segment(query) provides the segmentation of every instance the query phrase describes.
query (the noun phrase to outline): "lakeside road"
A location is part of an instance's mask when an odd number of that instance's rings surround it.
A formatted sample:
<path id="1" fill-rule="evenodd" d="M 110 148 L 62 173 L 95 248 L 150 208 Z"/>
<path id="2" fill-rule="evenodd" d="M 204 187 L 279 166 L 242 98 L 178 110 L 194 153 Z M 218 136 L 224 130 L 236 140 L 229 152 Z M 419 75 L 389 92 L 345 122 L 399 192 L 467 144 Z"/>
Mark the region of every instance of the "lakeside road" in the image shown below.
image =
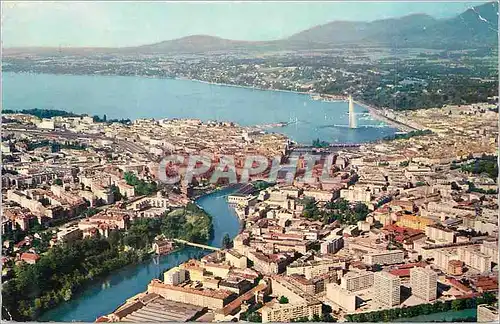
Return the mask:
<path id="1" fill-rule="evenodd" d="M 341 96 L 317 93 L 315 92 L 309 92 L 266 88 L 268 89 L 256 87 L 241 85 L 220 83 L 201 80 L 178 77 L 173 79 L 180 80 L 185 80 L 199 82 L 204 84 L 228 87 L 240 88 L 253 90 L 279 92 L 291 93 L 309 96 L 311 100 L 329 102 L 344 102 L 348 100 L 346 96 Z M 390 118 L 382 114 L 379 109 L 373 107 L 359 100 L 354 100 L 354 103 L 367 109 L 374 118 L 381 121 L 402 131 L 408 132 L 418 130 L 415 128 Z"/>
<path id="2" fill-rule="evenodd" d="M 370 106 L 367 104 L 358 100 L 353 101 L 358 105 L 363 107 L 367 109 L 373 117 L 386 123 L 396 128 L 406 132 L 418 130 L 418 129 L 395 120 L 384 115 L 380 112 L 380 110 Z"/>

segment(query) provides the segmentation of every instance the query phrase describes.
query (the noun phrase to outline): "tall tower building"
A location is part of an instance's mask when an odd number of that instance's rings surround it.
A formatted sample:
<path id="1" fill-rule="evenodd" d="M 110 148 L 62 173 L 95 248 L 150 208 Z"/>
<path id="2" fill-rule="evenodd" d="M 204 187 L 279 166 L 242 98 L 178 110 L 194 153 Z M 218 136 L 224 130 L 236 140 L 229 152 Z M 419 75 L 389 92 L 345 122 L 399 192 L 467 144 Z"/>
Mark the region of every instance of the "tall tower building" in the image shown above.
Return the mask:
<path id="1" fill-rule="evenodd" d="M 381 271 L 374 274 L 374 284 L 373 289 L 375 293 L 374 299 L 381 304 L 385 306 L 391 307 L 400 304 L 400 284 L 401 286 L 400 278 L 387 272 Z"/>
<path id="2" fill-rule="evenodd" d="M 410 282 L 412 291 L 412 295 L 420 298 L 428 302 L 435 300 L 437 296 L 437 274 L 433 270 L 419 267 L 415 267 L 410 270 Z"/>
<path id="3" fill-rule="evenodd" d="M 355 115 L 354 108 L 354 103 L 351 95 L 350 94 L 348 99 L 349 103 L 349 127 L 352 128 L 357 128 Z"/>

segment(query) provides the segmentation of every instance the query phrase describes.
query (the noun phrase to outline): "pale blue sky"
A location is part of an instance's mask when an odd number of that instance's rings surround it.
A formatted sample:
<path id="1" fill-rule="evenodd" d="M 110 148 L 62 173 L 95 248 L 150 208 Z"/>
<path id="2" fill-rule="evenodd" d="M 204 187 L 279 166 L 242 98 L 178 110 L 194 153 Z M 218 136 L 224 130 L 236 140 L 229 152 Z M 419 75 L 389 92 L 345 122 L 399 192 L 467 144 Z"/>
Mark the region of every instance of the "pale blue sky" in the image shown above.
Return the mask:
<path id="1" fill-rule="evenodd" d="M 222 2 L 213 3 L 165 2 L 28 2 L 2 1 L 2 39 L 3 47 L 29 46 L 129 46 L 147 44 L 197 34 L 204 34 L 239 40 L 269 40 L 283 38 L 310 27 L 336 20 L 367 21 L 400 16 L 415 13 L 426 13 L 438 18 L 451 17 L 483 2 L 355 2 L 351 1 L 339 2 L 287 2 L 254 2 L 250 3 Z"/>

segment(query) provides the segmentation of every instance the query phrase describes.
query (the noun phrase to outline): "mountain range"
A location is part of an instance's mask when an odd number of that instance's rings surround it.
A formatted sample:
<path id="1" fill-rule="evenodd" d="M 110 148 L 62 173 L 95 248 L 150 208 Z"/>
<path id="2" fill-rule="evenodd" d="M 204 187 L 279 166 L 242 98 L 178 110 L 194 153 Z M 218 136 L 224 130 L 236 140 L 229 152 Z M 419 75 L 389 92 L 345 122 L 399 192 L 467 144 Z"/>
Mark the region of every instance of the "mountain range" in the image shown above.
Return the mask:
<path id="1" fill-rule="evenodd" d="M 497 47 L 498 41 L 498 2 L 490 2 L 469 9 L 453 18 L 443 19 L 437 19 L 425 14 L 414 14 L 398 18 L 378 20 L 370 22 L 354 21 L 335 21 L 299 32 L 287 38 L 273 41 L 248 41 L 232 40 L 206 35 L 195 35 L 142 46 L 117 48 L 63 48 L 63 52 L 76 52 L 80 53 L 97 52 L 110 52 L 143 54 L 154 53 L 194 53 L 232 51 L 240 50 L 245 51 L 295 50 L 308 49 L 325 49 L 352 45 L 408 48 L 463 49 L 485 47 Z M 4 49 L 4 54 L 26 51 L 28 49 Z M 31 49 L 39 52 L 56 50 L 47 48 Z"/>

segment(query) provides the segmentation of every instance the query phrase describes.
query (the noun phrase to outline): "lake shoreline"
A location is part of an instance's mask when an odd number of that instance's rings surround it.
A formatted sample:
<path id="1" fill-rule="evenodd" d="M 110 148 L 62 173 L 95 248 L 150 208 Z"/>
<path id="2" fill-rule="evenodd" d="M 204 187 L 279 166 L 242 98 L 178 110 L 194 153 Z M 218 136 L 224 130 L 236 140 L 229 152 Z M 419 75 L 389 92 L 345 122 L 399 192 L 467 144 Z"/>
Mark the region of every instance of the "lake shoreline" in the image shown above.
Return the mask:
<path id="1" fill-rule="evenodd" d="M 12 72 L 4 72 L 16 75 L 29 75 L 33 76 L 37 75 L 54 76 L 75 76 L 102 77 L 110 78 L 117 77 L 121 77 L 129 79 L 134 78 L 138 78 L 152 80 L 164 80 L 187 81 L 203 84 L 212 85 L 220 87 L 237 88 L 252 90 L 256 90 L 259 92 L 277 93 L 279 92 L 304 96 L 307 96 L 308 100 L 316 102 L 333 103 L 341 103 L 346 101 L 339 98 L 335 99 L 335 95 L 325 94 L 314 92 L 274 89 L 268 89 L 251 86 L 240 85 L 220 83 L 201 80 L 182 77 L 166 77 L 156 76 L 134 75 L 106 74 L 88 74 L 82 73 L 78 74 L 70 73 L 47 73 L 25 72 Z M 399 129 L 396 123 L 388 123 L 387 118 L 380 118 L 380 109 L 370 106 L 365 103 L 360 103 L 355 101 L 355 103 L 365 108 L 375 120 L 382 121 L 388 127 L 392 127 L 396 126 L 396 129 Z M 251 127 L 259 127 L 260 123 L 244 125 L 239 121 L 234 120 L 230 118 L 217 118 L 218 121 L 230 121 L 242 126 Z M 130 117 L 131 120 L 133 120 L 150 117 Z M 187 118 L 185 117 L 162 117 L 165 118 Z M 13 107 L 5 109 L 11 109 L 20 110 Z M 366 141 L 361 141 L 358 143 L 365 143 Z M 333 99 L 328 99 L 329 95 Z M 194 119 L 199 117 L 190 117 Z M 87 113 L 92 115 L 95 113 Z M 324 100 L 319 98 L 324 97 Z M 319 97 L 317 99 L 313 97 Z"/>

